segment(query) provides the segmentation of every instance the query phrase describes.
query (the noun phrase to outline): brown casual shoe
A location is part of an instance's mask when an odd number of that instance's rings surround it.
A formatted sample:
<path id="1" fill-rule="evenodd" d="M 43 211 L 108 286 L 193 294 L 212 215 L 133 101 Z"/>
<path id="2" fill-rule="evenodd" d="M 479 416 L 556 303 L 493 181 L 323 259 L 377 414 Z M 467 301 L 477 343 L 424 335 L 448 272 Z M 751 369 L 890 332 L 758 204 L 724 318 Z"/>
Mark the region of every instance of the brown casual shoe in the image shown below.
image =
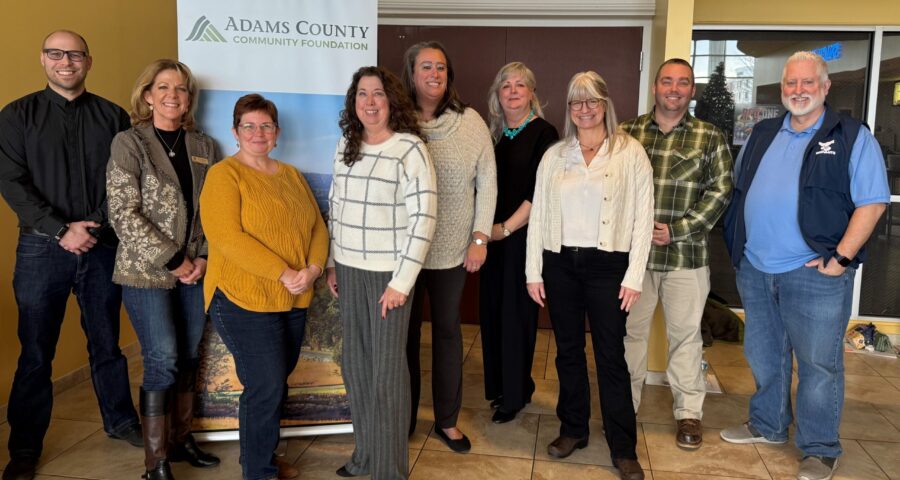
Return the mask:
<path id="1" fill-rule="evenodd" d="M 565 458 L 572 454 L 577 449 L 585 448 L 588 444 L 588 437 L 580 438 L 575 438 L 561 435 L 548 445 L 548 454 L 556 458 Z"/>
<path id="2" fill-rule="evenodd" d="M 622 480 L 644 480 L 645 476 L 642 467 L 636 459 L 613 458 L 614 467 L 618 469 Z"/>
<path id="3" fill-rule="evenodd" d="M 696 419 L 682 419 L 677 421 L 676 443 L 680 448 L 692 450 L 700 448 L 702 444 L 702 424 L 700 420 Z"/>
<path id="4" fill-rule="evenodd" d="M 277 478 L 280 480 L 286 480 L 293 479 L 298 477 L 300 473 L 298 469 L 291 464 L 277 456 L 275 458 L 275 463 L 278 469 Z"/>

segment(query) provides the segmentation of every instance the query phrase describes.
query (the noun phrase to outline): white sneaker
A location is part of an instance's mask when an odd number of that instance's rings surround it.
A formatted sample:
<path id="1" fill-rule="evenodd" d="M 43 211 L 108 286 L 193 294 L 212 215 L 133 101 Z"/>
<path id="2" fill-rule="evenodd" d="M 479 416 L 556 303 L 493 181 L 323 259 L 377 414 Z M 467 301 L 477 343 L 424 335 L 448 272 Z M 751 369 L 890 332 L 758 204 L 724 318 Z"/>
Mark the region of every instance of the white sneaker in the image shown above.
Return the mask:
<path id="1" fill-rule="evenodd" d="M 797 480 L 828 480 L 832 479 L 833 473 L 838 464 L 838 459 L 834 458 L 817 456 L 805 456 L 800 464 L 797 477 Z"/>
<path id="2" fill-rule="evenodd" d="M 727 428 L 720 432 L 720 437 L 727 442 L 737 444 L 751 444 L 755 443 L 776 444 L 784 444 L 788 440 L 775 441 L 769 440 L 760 433 L 747 422 L 741 425 Z"/>

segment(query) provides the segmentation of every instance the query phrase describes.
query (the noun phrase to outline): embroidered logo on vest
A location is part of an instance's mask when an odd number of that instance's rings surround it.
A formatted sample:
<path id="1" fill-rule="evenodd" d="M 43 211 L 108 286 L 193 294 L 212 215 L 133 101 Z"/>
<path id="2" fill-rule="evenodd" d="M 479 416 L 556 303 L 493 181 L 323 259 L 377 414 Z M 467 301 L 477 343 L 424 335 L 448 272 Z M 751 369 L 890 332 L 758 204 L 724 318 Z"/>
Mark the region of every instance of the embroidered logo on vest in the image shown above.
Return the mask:
<path id="1" fill-rule="evenodd" d="M 831 148 L 835 141 L 834 139 L 827 142 L 818 142 L 820 149 L 819 151 L 815 152 L 815 155 L 825 154 L 826 155 L 836 155 L 836 152 L 831 150 Z"/>

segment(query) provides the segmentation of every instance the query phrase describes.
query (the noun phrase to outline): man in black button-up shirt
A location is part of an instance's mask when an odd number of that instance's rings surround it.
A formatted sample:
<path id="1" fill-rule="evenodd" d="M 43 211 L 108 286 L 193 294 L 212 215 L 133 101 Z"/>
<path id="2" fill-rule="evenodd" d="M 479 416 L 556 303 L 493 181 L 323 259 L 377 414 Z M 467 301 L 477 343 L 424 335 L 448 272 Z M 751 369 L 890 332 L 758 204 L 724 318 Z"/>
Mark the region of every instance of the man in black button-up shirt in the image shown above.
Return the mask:
<path id="1" fill-rule="evenodd" d="M 117 105 L 85 91 L 84 82 L 93 62 L 84 39 L 73 31 L 55 31 L 45 39 L 40 58 L 49 82 L 45 89 L 12 102 L 0 112 L 0 193 L 18 216 L 20 231 L 13 284 L 19 313 L 18 335 L 22 348 L 8 406 L 10 462 L 3 473 L 3 480 L 34 478 L 34 469 L 42 450 L 43 438 L 49 425 L 53 398 L 51 379 L 52 364 L 69 294 L 74 292 L 81 308 L 81 323 L 87 337 L 91 372 L 105 431 L 109 436 L 141 445 L 140 427 L 131 397 L 126 360 L 118 347 L 121 291 L 111 280 L 115 254 L 116 237 L 108 226 L 105 181 L 105 173 L 113 135 L 130 127 L 127 113 Z"/>

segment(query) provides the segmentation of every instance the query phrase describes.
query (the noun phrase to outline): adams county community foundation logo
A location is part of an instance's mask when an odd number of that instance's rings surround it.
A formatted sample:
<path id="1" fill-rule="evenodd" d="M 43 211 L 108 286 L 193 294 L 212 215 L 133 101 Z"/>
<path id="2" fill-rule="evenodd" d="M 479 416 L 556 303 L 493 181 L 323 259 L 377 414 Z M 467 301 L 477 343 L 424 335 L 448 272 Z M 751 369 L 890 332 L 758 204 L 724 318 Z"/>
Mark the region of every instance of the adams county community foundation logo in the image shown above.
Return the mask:
<path id="1" fill-rule="evenodd" d="M 195 23 L 189 36 L 184 40 L 191 41 L 217 42 L 222 43 L 227 42 L 218 30 L 211 23 L 205 16 L 201 16 Z"/>
<path id="2" fill-rule="evenodd" d="M 306 19 L 294 20 L 281 20 L 242 18 L 229 16 L 221 27 L 225 32 L 224 36 L 205 15 L 197 19 L 190 33 L 184 41 L 201 42 L 230 43 L 267 46 L 351 50 L 369 50 L 370 26 L 346 24 L 324 23 Z"/>

